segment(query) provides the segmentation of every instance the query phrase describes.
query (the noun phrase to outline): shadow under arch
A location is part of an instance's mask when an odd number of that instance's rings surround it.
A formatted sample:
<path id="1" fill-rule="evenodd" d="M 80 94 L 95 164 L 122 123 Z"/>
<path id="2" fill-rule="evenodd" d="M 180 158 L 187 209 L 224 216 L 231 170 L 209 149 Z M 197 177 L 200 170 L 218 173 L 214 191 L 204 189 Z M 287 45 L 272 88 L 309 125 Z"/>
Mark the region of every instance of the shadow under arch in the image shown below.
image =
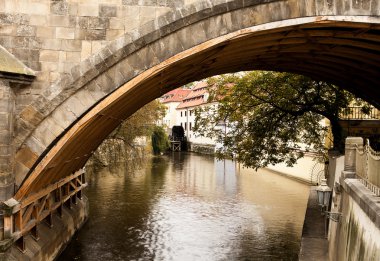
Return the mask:
<path id="1" fill-rule="evenodd" d="M 314 16 L 298 17 L 291 12 L 268 18 L 262 17 L 264 22 L 257 24 L 257 18 L 252 16 L 260 11 L 273 11 L 274 7 L 289 9 L 286 5 L 288 1 L 255 1 L 264 3 L 233 10 L 234 14 L 227 11 L 199 20 L 147 45 L 148 50 L 138 49 L 130 60 L 108 51 L 121 42 L 116 41 L 99 53 L 100 57 L 105 55 L 115 62 L 108 65 L 106 57 L 97 65 L 105 67 L 104 72 L 94 76 L 94 71 L 84 62 L 85 69 L 77 68 L 79 75 L 73 83 L 85 87 L 83 91 L 96 90 L 103 95 L 99 99 L 88 100 L 83 96 L 86 92 L 76 91 L 72 96 L 82 104 L 82 111 L 75 114 L 77 118 L 67 120 L 66 127 L 52 139 L 47 139 L 38 152 L 33 145 L 43 133 L 38 130 L 46 128 L 54 122 L 54 113 L 59 112 L 64 113 L 65 107 L 61 103 L 45 117 L 31 135 L 27 137 L 23 147 L 18 153 L 26 148 L 36 155 L 34 162 L 25 165 L 30 165 L 29 170 L 23 177 L 15 198 L 20 200 L 82 167 L 95 149 L 110 132 L 139 108 L 168 91 L 184 84 L 210 76 L 225 73 L 254 69 L 284 71 L 303 74 L 316 79 L 332 82 L 356 93 L 379 106 L 380 102 L 380 91 L 377 87 L 380 82 L 380 22 L 379 16 Z M 160 39 L 170 44 L 172 35 L 179 41 L 172 43 L 178 51 L 173 55 L 160 45 Z M 241 15 L 238 26 L 232 25 L 228 28 L 218 28 L 226 25 L 226 13 L 229 18 Z M 186 37 L 181 37 L 182 33 L 191 38 L 190 48 L 184 47 Z M 136 74 L 129 79 L 125 76 L 131 71 Z M 157 58 L 162 52 L 165 58 L 162 62 Z M 16 160 L 23 164 L 23 157 L 16 156 Z M 218 25 L 218 21 L 224 21 L 216 28 L 210 28 Z M 92 83 L 95 89 L 88 88 Z M 63 85 L 62 93 L 66 92 Z M 92 82 L 97 77 L 98 81 Z"/>

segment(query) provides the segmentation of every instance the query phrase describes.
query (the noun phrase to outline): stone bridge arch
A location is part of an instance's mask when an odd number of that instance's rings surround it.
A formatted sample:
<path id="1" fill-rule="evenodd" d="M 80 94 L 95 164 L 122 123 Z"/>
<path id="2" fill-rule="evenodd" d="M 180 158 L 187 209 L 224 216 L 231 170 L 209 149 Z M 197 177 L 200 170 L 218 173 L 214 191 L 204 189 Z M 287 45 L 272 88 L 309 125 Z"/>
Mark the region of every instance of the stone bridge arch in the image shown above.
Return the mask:
<path id="1" fill-rule="evenodd" d="M 25 128 L 16 137 L 16 183 L 19 187 L 14 198 L 20 200 L 82 167 L 95 149 L 107 135 L 125 119 L 143 105 L 172 89 L 189 82 L 222 73 L 256 69 L 286 71 L 304 74 L 314 78 L 332 82 L 356 93 L 379 106 L 380 60 L 380 7 L 378 1 L 358 0 L 217 0 L 212 1 L 198 1 L 181 9 L 169 13 L 115 40 L 96 54 L 72 68 L 71 74 L 54 84 L 34 102 L 23 110 L 19 117 Z"/>

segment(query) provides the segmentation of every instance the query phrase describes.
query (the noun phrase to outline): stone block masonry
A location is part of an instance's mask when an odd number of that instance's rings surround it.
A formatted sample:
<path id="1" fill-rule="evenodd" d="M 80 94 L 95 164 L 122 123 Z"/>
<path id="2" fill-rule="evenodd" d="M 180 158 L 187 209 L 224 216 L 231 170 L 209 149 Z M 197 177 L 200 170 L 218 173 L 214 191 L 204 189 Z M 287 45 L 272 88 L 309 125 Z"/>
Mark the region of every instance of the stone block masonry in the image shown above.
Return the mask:
<path id="1" fill-rule="evenodd" d="M 17 90 L 16 111 L 20 111 L 45 89 L 54 82 L 58 81 L 65 75 L 70 74 L 72 67 L 97 52 L 111 41 L 151 20 L 156 18 L 173 9 L 183 7 L 185 1 L 165 0 L 100 0 L 82 1 L 70 0 L 46 1 L 24 0 L 0 0 L 0 44 L 26 65 L 37 72 L 37 79 L 30 88 L 24 88 Z"/>
<path id="2" fill-rule="evenodd" d="M 12 146 L 12 139 L 14 130 L 13 126 L 14 116 L 14 94 L 10 86 L 8 81 L 0 78 L 0 201 L 4 201 L 12 196 L 14 192 L 13 161 L 14 154 L 14 150 Z"/>

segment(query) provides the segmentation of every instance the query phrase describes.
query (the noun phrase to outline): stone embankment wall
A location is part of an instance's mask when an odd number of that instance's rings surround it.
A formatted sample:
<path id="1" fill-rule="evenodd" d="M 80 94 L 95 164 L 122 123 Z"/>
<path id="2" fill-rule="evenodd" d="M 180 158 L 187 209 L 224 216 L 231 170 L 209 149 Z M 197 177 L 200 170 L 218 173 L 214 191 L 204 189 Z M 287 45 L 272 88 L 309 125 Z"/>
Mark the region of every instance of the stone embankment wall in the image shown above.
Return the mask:
<path id="1" fill-rule="evenodd" d="M 358 180 L 353 179 L 349 179 L 344 182 L 344 189 L 341 194 L 342 216 L 340 223 L 331 223 L 332 232 L 335 230 L 335 233 L 331 233 L 330 238 L 330 260 L 335 260 L 339 261 L 348 260 L 380 260 L 380 219 L 375 220 L 372 218 L 379 218 L 380 212 L 374 212 L 375 210 L 380 211 L 379 200 L 374 198 L 371 200 L 372 195 L 368 191 Z M 373 208 L 377 203 L 377 207 Z"/>
<path id="2" fill-rule="evenodd" d="M 209 144 L 200 144 L 188 142 L 188 150 L 192 152 L 195 152 L 205 154 L 211 154 L 211 155 L 215 153 L 215 145 Z"/>
<path id="3" fill-rule="evenodd" d="M 330 179 L 329 186 L 334 188 L 333 197 L 331 207 L 331 212 L 340 212 L 342 215 L 339 222 L 329 221 L 329 259 L 334 261 L 357 260 L 380 260 L 380 199 L 363 184 L 355 175 L 353 162 L 355 162 L 355 157 L 347 150 L 348 146 L 346 140 L 346 155 L 339 157 L 330 159 L 331 165 L 335 167 L 330 173 Z"/>
<path id="4" fill-rule="evenodd" d="M 311 185 L 315 185 L 320 183 L 320 179 L 324 177 L 324 171 L 325 167 L 324 163 L 320 162 L 317 157 L 310 156 L 306 156 L 296 161 L 298 162 L 291 167 L 287 167 L 286 163 L 280 163 L 275 165 L 271 165 L 266 168 L 277 173 L 307 184 Z"/>

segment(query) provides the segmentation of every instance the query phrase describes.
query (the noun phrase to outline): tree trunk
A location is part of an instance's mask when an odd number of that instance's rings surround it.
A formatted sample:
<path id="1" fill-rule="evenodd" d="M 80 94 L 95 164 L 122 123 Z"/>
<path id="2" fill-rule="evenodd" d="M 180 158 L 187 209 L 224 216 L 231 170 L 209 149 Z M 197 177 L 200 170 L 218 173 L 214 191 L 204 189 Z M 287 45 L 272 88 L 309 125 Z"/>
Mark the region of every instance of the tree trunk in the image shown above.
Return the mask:
<path id="1" fill-rule="evenodd" d="M 329 118 L 331 126 L 331 128 L 333 136 L 333 149 L 338 150 L 338 151 L 343 153 L 344 151 L 344 142 L 342 134 L 342 128 L 339 122 L 338 118 L 332 117 L 330 118 Z"/>

